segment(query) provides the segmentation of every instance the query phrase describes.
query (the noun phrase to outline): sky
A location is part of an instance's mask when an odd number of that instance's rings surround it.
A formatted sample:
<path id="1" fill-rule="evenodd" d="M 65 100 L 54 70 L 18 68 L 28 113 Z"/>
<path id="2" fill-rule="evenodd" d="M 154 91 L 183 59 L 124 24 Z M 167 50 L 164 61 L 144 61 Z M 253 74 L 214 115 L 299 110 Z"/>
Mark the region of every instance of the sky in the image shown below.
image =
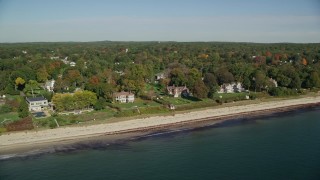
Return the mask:
<path id="1" fill-rule="evenodd" d="M 276 43 L 281 42 L 304 43 L 320 43 L 320 0 L 193 0 L 0 0 L 0 43 L 9 42 L 48 42 L 71 41 L 102 41 L 106 40 L 117 41 L 179 41 L 183 42 L 198 41 L 256 42 L 261 43 Z"/>

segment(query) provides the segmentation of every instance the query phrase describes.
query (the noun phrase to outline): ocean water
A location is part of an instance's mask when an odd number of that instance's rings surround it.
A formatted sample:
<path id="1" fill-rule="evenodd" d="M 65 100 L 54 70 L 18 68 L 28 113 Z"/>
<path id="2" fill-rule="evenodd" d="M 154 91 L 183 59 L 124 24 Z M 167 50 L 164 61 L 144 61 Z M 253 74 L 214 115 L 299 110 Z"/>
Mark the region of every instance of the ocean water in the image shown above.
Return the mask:
<path id="1" fill-rule="evenodd" d="M 296 179 L 307 180 L 311 179 L 320 180 L 320 107 L 311 109 L 277 114 L 271 116 L 251 119 L 241 119 L 230 121 L 217 125 L 190 130 L 171 132 L 157 132 L 153 134 L 132 140 L 125 140 L 112 144 L 101 142 L 93 142 L 89 145 L 81 145 L 82 148 L 52 153 L 0 160 L 0 180 L 14 179 L 51 180 L 75 179 L 79 180 L 86 179 L 134 179 L 138 180 L 149 179 L 161 180 L 166 179 L 220 179 L 253 179 L 257 180 L 270 179 Z"/>

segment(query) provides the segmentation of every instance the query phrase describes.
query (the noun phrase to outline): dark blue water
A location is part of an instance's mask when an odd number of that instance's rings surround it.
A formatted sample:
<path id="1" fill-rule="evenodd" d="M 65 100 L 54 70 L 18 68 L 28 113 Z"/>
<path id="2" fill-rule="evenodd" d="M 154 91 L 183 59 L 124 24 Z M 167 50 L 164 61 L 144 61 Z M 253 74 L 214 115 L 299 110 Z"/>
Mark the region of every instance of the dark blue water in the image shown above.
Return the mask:
<path id="1" fill-rule="evenodd" d="M 114 145 L 85 148 L 78 151 L 64 152 L 4 160 L 0 161 L 0 179 L 39 179 L 43 180 L 60 179 L 138 179 L 228 179 L 294 179 L 320 179 L 320 108 L 312 108 L 314 109 L 275 115 L 271 117 L 257 118 L 249 120 L 238 120 L 212 127 L 147 137 L 137 140 L 125 141 Z"/>

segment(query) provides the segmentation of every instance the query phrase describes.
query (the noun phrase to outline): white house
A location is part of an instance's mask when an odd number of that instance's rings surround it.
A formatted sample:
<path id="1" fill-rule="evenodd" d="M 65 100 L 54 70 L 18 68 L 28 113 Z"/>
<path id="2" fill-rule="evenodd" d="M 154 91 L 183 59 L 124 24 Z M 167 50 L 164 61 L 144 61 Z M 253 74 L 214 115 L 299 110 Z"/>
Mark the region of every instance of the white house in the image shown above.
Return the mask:
<path id="1" fill-rule="evenodd" d="M 160 79 L 164 79 L 165 78 L 165 74 L 163 73 L 158 73 L 156 74 L 155 75 L 155 80 L 159 81 Z"/>
<path id="2" fill-rule="evenodd" d="M 235 83 L 237 82 L 232 82 L 234 83 L 224 83 L 224 84 L 220 86 L 220 91 L 219 89 L 218 93 L 229 93 L 242 92 L 246 89 L 243 88 L 241 83 L 239 82 Z"/>
<path id="3" fill-rule="evenodd" d="M 269 79 L 269 81 L 275 86 L 273 87 L 278 87 L 278 85 L 277 81 L 272 78 Z"/>
<path id="4" fill-rule="evenodd" d="M 32 98 L 26 98 L 26 102 L 27 102 L 29 107 L 29 111 L 34 111 L 38 112 L 43 110 L 44 108 L 49 106 L 48 101 L 46 98 L 42 97 L 36 97 Z"/>
<path id="5" fill-rule="evenodd" d="M 55 81 L 54 79 L 47 81 L 44 86 L 45 89 L 50 92 L 53 92 Z"/>
<path id="6" fill-rule="evenodd" d="M 178 97 L 182 95 L 184 96 L 188 96 L 189 94 L 189 89 L 185 86 L 178 86 L 172 85 L 174 86 L 167 86 L 167 90 L 168 94 L 175 96 L 173 97 Z"/>
<path id="7" fill-rule="evenodd" d="M 70 61 L 70 66 L 73 67 L 77 66 L 76 65 L 76 63 L 72 61 L 71 63 Z"/>
<path id="8" fill-rule="evenodd" d="M 123 92 L 114 93 L 114 95 L 112 96 L 114 96 L 116 101 L 122 103 L 133 103 L 135 99 L 134 94 L 129 92 L 127 92 L 121 91 Z"/>

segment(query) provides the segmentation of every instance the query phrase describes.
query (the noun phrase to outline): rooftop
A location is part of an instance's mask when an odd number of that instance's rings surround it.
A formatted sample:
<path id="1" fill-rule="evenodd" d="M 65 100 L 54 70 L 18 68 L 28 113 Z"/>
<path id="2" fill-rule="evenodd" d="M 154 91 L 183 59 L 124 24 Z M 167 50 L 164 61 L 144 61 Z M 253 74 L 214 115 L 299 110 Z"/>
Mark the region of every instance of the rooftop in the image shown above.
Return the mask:
<path id="1" fill-rule="evenodd" d="M 48 100 L 46 98 L 42 97 L 30 97 L 32 98 L 27 98 L 25 99 L 29 102 L 41 101 Z"/>
<path id="2" fill-rule="evenodd" d="M 120 92 L 114 93 L 114 96 L 121 96 L 126 95 L 124 96 L 135 95 L 133 93 L 127 92 L 121 91 L 123 92 Z"/>

